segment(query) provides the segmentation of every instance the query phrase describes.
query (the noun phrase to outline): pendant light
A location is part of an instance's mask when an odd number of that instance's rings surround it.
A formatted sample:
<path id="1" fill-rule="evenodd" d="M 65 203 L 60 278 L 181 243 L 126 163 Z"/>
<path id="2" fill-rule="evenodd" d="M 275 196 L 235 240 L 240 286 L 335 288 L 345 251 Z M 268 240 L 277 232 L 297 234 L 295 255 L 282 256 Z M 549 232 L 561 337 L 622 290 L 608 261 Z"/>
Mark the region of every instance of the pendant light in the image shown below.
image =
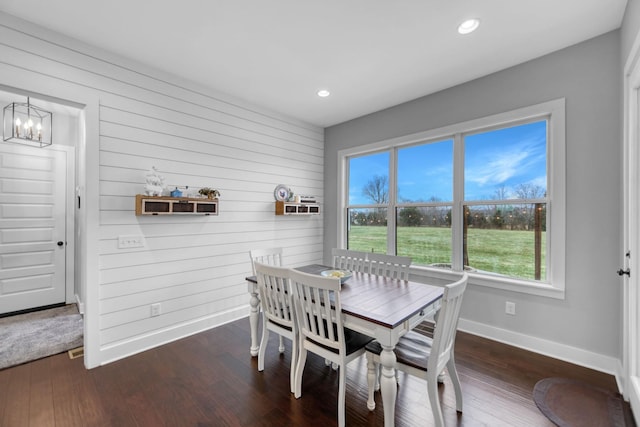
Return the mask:
<path id="1" fill-rule="evenodd" d="M 52 113 L 45 110 L 30 103 L 30 98 L 27 96 L 27 103 L 12 103 L 6 106 L 3 111 L 3 140 L 6 141 L 20 143 L 40 147 L 48 146 L 52 144 Z"/>

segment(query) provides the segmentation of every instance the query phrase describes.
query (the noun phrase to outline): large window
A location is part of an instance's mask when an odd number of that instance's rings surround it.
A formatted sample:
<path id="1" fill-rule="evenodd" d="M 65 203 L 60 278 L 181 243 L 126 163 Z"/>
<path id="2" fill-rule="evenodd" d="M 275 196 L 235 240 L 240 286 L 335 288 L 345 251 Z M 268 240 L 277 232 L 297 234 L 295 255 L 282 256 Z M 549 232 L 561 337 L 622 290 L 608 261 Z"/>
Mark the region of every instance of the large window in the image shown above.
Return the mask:
<path id="1" fill-rule="evenodd" d="M 564 285 L 564 100 L 559 100 L 511 112 L 373 145 L 340 152 L 346 182 L 340 184 L 343 203 L 339 217 L 343 232 L 340 236 L 340 246 L 356 250 L 410 256 L 417 269 L 468 270 L 476 283 L 512 289 L 528 289 L 537 294 L 561 297 Z"/>
<path id="2" fill-rule="evenodd" d="M 396 240 L 396 254 L 412 257 L 413 263 L 419 265 L 451 265 L 452 210 L 453 194 L 453 159 L 454 139 L 446 139 L 397 148 L 397 157 Z"/>
<path id="3" fill-rule="evenodd" d="M 383 253 L 387 253 L 387 216 L 389 200 L 389 151 L 349 158 L 349 190 L 348 215 L 349 219 L 347 233 L 348 248 L 354 250 Z"/>

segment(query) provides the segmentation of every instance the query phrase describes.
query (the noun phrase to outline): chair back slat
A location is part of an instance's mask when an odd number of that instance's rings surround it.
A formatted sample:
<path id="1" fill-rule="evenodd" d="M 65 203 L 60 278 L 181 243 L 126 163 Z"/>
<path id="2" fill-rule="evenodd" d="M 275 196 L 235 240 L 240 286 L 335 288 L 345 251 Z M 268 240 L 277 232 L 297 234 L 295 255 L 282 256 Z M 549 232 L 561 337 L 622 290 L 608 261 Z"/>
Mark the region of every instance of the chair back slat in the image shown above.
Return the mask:
<path id="1" fill-rule="evenodd" d="M 354 251 L 345 249 L 332 248 L 332 264 L 335 269 L 340 269 L 363 273 L 367 272 L 367 252 Z"/>
<path id="2" fill-rule="evenodd" d="M 403 280 L 409 280 L 410 267 L 412 260 L 410 257 L 390 255 L 378 253 L 369 253 L 367 254 L 369 265 L 369 272 L 376 275 Z"/>
<path id="3" fill-rule="evenodd" d="M 337 352 L 343 351 L 345 339 L 341 314 L 340 289 L 340 278 L 327 277 L 290 270 L 290 281 L 292 289 L 293 302 L 299 322 L 300 332 L 303 336 L 320 345 L 333 349 Z"/>
<path id="4" fill-rule="evenodd" d="M 253 275 L 256 275 L 255 262 L 268 265 L 277 266 L 283 266 L 283 252 L 282 248 L 278 247 L 273 248 L 259 249 L 255 249 L 250 251 L 250 258 L 252 263 L 252 267 Z"/>
<path id="5" fill-rule="evenodd" d="M 281 325 L 293 329 L 295 320 L 293 311 L 292 296 L 289 283 L 289 269 L 287 268 L 263 264 L 259 262 L 255 262 L 256 275 L 258 284 L 258 291 L 262 309 L 264 314 L 268 319 Z"/>
<path id="6" fill-rule="evenodd" d="M 441 372 L 451 357 L 454 347 L 458 321 L 464 293 L 467 285 L 468 277 L 465 272 L 462 277 L 457 281 L 445 286 L 441 307 L 438 315 L 434 333 L 433 344 L 431 355 L 428 360 L 428 371 Z"/>

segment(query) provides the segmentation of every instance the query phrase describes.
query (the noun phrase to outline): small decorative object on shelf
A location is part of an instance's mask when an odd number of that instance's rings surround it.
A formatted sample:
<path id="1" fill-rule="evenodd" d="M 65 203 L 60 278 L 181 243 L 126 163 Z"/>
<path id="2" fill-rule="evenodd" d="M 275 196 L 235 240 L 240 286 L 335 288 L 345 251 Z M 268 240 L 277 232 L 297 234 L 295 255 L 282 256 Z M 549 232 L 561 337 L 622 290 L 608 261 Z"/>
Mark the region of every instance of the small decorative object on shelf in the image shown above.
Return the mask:
<path id="1" fill-rule="evenodd" d="M 207 187 L 202 187 L 198 192 L 200 195 L 205 196 L 209 199 L 217 198 L 220 196 L 220 192 L 216 189 L 212 189 Z"/>
<path id="2" fill-rule="evenodd" d="M 278 185 L 277 185 L 274 191 L 274 197 L 276 201 L 281 201 L 279 202 L 288 201 L 293 197 L 293 193 L 292 190 L 288 187 L 282 184 Z"/>
<path id="3" fill-rule="evenodd" d="M 146 174 L 146 182 L 145 189 L 146 195 L 153 196 L 161 196 L 164 190 L 164 179 L 158 172 L 155 166 L 152 166 L 151 170 Z"/>

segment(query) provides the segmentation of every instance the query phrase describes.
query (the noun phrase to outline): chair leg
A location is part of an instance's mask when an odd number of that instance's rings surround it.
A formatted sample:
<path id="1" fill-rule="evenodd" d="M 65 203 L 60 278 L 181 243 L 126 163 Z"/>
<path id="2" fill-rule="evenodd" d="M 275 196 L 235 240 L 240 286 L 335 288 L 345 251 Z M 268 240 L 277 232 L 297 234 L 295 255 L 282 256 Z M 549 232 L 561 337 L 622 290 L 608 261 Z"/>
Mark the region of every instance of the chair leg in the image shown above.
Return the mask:
<path id="1" fill-rule="evenodd" d="M 299 343 L 300 346 L 298 359 L 297 362 L 297 366 L 295 370 L 295 385 L 294 383 L 295 388 L 294 395 L 296 399 L 301 397 L 302 377 L 306 360 L 307 355 L 307 351 L 304 347 L 302 343 Z"/>
<path id="2" fill-rule="evenodd" d="M 264 362 L 266 350 L 267 344 L 268 346 L 269 331 L 266 325 L 266 319 L 263 318 L 263 329 L 258 354 L 258 371 L 262 372 L 264 369 Z"/>
<path id="3" fill-rule="evenodd" d="M 345 405 L 346 373 L 346 367 L 343 363 L 339 370 L 339 381 L 338 404 L 338 427 L 345 427 L 345 412 L 346 403 Z"/>
<path id="4" fill-rule="evenodd" d="M 376 385 L 379 389 L 378 374 L 378 367 L 379 365 L 375 363 L 375 356 L 371 353 L 366 352 L 367 364 L 367 373 L 368 393 L 367 406 L 370 411 L 373 411 L 375 408 L 374 391 L 377 390 Z"/>
<path id="5" fill-rule="evenodd" d="M 281 334 L 279 337 L 279 351 L 280 353 L 284 353 L 285 349 L 283 336 Z"/>
<path id="6" fill-rule="evenodd" d="M 427 383 L 428 395 L 436 427 L 444 427 L 443 415 L 440 406 L 439 398 L 438 393 L 438 386 L 437 381 L 435 377 L 427 379 Z"/>
<path id="7" fill-rule="evenodd" d="M 461 387 L 458 374 L 455 365 L 453 353 L 447 363 L 447 368 L 454 387 L 456 399 L 456 408 L 457 412 L 462 412 L 463 406 L 463 399 Z"/>
<path id="8" fill-rule="evenodd" d="M 295 393 L 295 384 L 296 374 L 298 355 L 298 344 L 299 338 L 297 335 L 293 337 L 292 342 L 291 362 L 290 373 L 290 389 L 291 393 Z"/>

